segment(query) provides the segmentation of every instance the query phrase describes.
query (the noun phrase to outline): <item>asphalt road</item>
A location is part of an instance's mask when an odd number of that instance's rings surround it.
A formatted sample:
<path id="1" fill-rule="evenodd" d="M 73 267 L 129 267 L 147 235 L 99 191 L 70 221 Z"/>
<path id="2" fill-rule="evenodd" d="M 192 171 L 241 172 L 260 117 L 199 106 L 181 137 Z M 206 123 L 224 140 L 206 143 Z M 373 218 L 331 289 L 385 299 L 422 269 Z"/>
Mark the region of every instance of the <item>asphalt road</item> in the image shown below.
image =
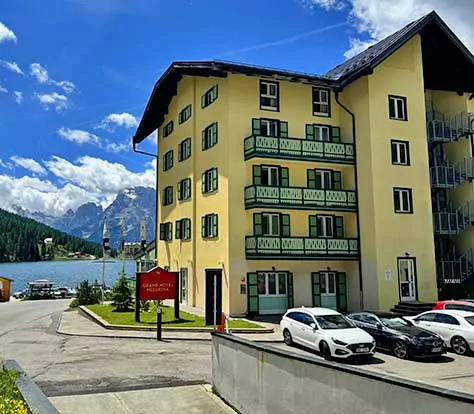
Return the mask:
<path id="1" fill-rule="evenodd" d="M 158 342 L 148 339 L 125 339 L 74 337 L 62 336 L 55 334 L 61 312 L 68 307 L 69 300 L 41 301 L 0 303 L 0 357 L 17 360 L 27 373 L 34 380 L 47 396 L 58 396 L 122 391 L 196 384 L 211 382 L 211 358 L 210 343 L 201 341 L 188 341 Z"/>

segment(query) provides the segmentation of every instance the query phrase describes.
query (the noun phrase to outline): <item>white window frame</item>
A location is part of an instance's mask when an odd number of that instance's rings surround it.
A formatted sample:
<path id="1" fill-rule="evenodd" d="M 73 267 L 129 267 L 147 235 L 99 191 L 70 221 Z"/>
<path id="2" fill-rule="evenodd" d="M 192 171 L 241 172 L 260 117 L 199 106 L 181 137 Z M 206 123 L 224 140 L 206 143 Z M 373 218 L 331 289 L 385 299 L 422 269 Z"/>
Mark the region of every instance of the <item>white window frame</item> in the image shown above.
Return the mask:
<path id="1" fill-rule="evenodd" d="M 270 137 L 278 137 L 279 133 L 279 121 L 277 120 L 265 119 L 261 119 L 260 122 L 260 127 L 261 135 L 267 136 Z M 267 130 L 266 131 L 266 135 L 262 134 L 263 129 Z M 270 130 L 274 129 L 274 131 Z"/>
<path id="2" fill-rule="evenodd" d="M 321 215 L 317 215 L 317 224 L 320 234 L 318 237 L 321 237 L 330 238 L 334 237 L 334 218 L 333 216 Z"/>
<path id="3" fill-rule="evenodd" d="M 330 91 L 325 89 L 313 88 L 313 115 L 318 116 L 329 116 L 330 112 Z M 314 111 L 314 106 L 316 105 L 326 105 L 328 111 L 324 112 L 318 112 Z M 324 97 L 325 94 L 325 99 Z"/>
<path id="4" fill-rule="evenodd" d="M 260 103 L 260 108 L 262 109 L 274 111 L 278 111 L 279 107 L 279 92 L 278 83 L 274 82 L 266 81 L 260 81 L 259 87 Z M 262 105 L 261 97 L 262 98 L 276 99 L 276 106 L 272 106 Z M 266 85 L 267 92 L 263 94 L 260 90 L 262 85 Z M 274 94 L 271 93 L 271 88 L 275 88 Z"/>
<path id="5" fill-rule="evenodd" d="M 389 118 L 395 120 L 407 120 L 407 114 L 406 101 L 407 100 L 402 97 L 393 96 L 389 96 Z M 393 102 L 394 110 L 395 112 L 393 118 L 390 114 L 390 102 Z M 402 114 L 398 114 L 399 110 L 397 103 L 397 102 L 401 102 L 402 104 Z"/>
<path id="6" fill-rule="evenodd" d="M 261 166 L 261 177 L 262 185 L 273 186 L 279 186 L 280 181 L 279 176 L 279 167 L 273 166 Z M 265 169 L 268 179 L 269 177 L 268 183 L 264 184 L 263 181 L 263 172 Z M 273 177 L 272 172 L 276 170 L 276 181 L 275 183 L 271 182 Z"/>
<path id="7" fill-rule="evenodd" d="M 392 160 L 392 164 L 397 165 L 409 165 L 409 143 L 404 141 L 400 141 L 392 140 L 391 143 L 391 151 L 395 146 L 396 150 L 396 160 Z M 403 162 L 401 155 L 402 155 L 401 151 L 400 151 L 403 146 L 404 150 L 405 161 Z"/>
<path id="8" fill-rule="evenodd" d="M 337 283 L 336 274 L 335 272 L 320 272 L 320 276 L 325 279 L 324 280 L 324 285 L 320 283 L 321 287 L 320 290 L 321 288 L 320 294 L 324 296 L 336 296 L 337 294 L 336 283 Z M 329 288 L 330 286 L 329 279 L 333 279 L 333 285 L 332 285 L 334 290 L 332 291 L 331 292 Z"/>
<path id="9" fill-rule="evenodd" d="M 321 189 L 329 190 L 332 189 L 333 182 L 332 177 L 332 171 L 324 170 L 315 170 L 315 182 L 316 188 Z M 326 189 L 325 182 L 325 176 L 329 177 L 328 183 L 329 181 L 329 185 Z M 321 188 L 318 188 L 317 185 L 319 175 L 321 183 Z"/>
<path id="10" fill-rule="evenodd" d="M 395 213 L 413 213 L 412 207 L 413 203 L 412 197 L 412 193 L 411 189 L 394 188 L 394 196 L 396 192 L 397 193 L 400 201 L 400 205 L 398 209 L 396 205 L 395 204 L 395 196 L 394 199 L 394 209 Z M 406 198 L 404 201 L 403 195 L 406 194 Z M 405 200 L 407 204 L 405 207 L 404 202 Z"/>
<path id="11" fill-rule="evenodd" d="M 287 274 L 282 272 L 258 272 L 258 276 L 265 276 L 265 293 L 259 293 L 259 296 L 268 297 L 286 297 L 288 293 Z M 269 293 L 269 278 L 271 275 L 275 275 L 275 293 Z M 279 280 L 281 277 L 284 280 L 285 292 L 283 293 L 280 292 L 280 287 Z"/>
<path id="12" fill-rule="evenodd" d="M 314 138 L 317 142 L 318 141 L 330 142 L 331 138 L 331 129 L 329 126 L 319 125 L 314 125 Z M 326 139 L 324 139 L 324 130 L 327 134 Z"/>
<path id="13" fill-rule="evenodd" d="M 280 236 L 281 232 L 281 221 L 280 214 L 276 213 L 262 213 L 262 236 Z M 264 227 L 263 223 L 264 217 L 266 217 L 268 221 L 269 224 L 268 229 L 268 233 L 264 233 Z M 277 224 L 277 233 L 273 235 L 273 221 L 276 220 Z"/>

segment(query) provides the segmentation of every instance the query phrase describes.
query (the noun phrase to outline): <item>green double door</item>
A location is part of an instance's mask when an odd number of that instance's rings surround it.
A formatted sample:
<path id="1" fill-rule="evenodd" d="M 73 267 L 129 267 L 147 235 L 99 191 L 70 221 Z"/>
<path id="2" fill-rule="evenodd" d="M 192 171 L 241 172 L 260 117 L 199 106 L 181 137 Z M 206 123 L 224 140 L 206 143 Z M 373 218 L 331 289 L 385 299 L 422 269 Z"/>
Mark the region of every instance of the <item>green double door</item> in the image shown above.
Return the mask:
<path id="1" fill-rule="evenodd" d="M 247 312 L 249 315 L 282 314 L 289 308 L 294 307 L 293 278 L 292 272 L 283 272 L 274 271 L 270 272 L 247 273 Z"/>
<path id="2" fill-rule="evenodd" d="M 313 306 L 329 308 L 342 312 L 347 311 L 347 288 L 346 273 L 342 272 L 325 271 L 311 273 L 312 285 Z"/>

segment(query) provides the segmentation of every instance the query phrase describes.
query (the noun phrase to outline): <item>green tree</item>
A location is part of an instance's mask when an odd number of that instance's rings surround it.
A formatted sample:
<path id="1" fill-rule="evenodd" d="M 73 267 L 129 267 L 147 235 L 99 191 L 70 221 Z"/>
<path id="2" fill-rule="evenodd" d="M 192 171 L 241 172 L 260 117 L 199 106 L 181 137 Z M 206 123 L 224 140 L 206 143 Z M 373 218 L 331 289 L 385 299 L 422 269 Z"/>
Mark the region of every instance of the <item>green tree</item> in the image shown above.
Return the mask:
<path id="1" fill-rule="evenodd" d="M 96 304 L 100 303 L 101 299 L 101 291 L 94 285 L 90 284 L 88 280 L 83 280 L 80 284 L 77 290 L 77 296 L 75 301 L 75 305 L 82 306 Z"/>
<path id="2" fill-rule="evenodd" d="M 126 274 L 124 267 L 119 274 L 118 279 L 112 288 L 112 292 L 111 296 L 112 302 L 118 312 L 128 311 L 131 307 L 133 303 L 133 294 L 131 286 Z"/>

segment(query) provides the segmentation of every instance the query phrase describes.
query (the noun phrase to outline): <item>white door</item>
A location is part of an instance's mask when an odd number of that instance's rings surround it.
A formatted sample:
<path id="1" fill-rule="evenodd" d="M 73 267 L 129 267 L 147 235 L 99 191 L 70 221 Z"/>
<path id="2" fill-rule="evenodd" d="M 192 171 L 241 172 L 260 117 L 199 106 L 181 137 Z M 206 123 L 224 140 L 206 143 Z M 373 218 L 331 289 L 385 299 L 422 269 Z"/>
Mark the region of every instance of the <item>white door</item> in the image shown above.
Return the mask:
<path id="1" fill-rule="evenodd" d="M 337 309 L 336 284 L 336 272 L 320 272 L 320 278 L 321 300 L 321 306 L 327 308 L 333 309 Z"/>
<path id="2" fill-rule="evenodd" d="M 180 303 L 187 305 L 188 282 L 188 269 L 186 268 L 181 268 L 180 271 Z"/>
<path id="3" fill-rule="evenodd" d="M 415 261 L 413 258 L 399 258 L 398 261 L 399 281 L 400 299 L 402 301 L 415 301 L 417 298 L 416 284 Z"/>

